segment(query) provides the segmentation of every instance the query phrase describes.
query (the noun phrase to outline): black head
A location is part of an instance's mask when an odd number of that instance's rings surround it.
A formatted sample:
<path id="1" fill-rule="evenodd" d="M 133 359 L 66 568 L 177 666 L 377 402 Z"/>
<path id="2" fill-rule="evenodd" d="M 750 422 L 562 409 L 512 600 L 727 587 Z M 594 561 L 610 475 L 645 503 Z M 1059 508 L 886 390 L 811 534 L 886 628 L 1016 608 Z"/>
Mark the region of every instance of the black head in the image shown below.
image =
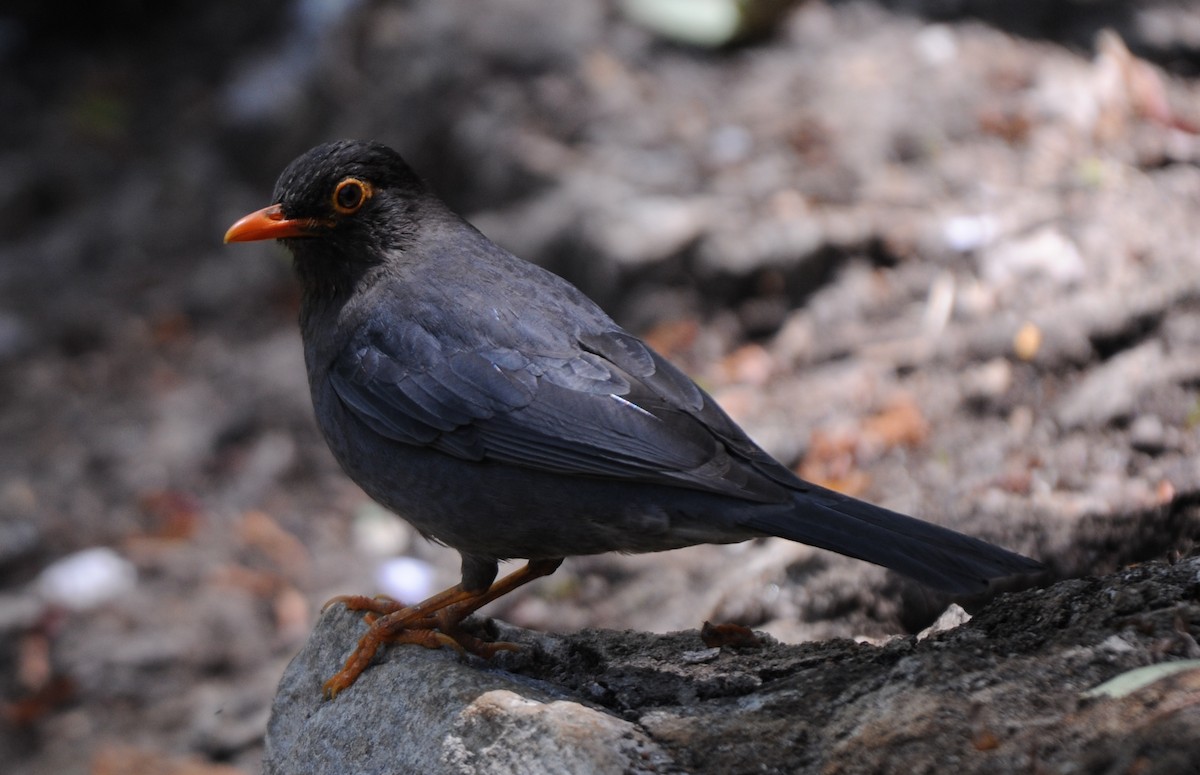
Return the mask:
<path id="1" fill-rule="evenodd" d="M 237 221 L 224 236 L 226 242 L 280 239 L 295 256 L 297 269 L 305 283 L 344 285 L 345 276 L 359 274 L 365 267 L 382 262 L 387 256 L 403 250 L 415 230 L 419 208 L 429 197 L 427 188 L 394 150 L 375 142 L 345 140 L 318 145 L 290 163 L 276 183 L 272 204 Z"/>

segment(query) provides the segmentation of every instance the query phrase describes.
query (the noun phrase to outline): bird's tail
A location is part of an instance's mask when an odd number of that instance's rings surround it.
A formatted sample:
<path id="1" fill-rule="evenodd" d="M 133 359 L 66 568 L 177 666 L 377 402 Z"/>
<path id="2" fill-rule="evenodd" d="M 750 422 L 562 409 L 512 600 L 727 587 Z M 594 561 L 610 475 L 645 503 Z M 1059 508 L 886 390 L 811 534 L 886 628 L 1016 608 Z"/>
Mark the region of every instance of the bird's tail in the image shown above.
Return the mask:
<path id="1" fill-rule="evenodd" d="M 1044 570 L 1041 563 L 978 539 L 807 483 L 806 489 L 796 494 L 796 508 L 784 510 L 755 509 L 743 522 L 746 526 L 764 533 L 819 547 L 889 568 L 924 584 L 957 595 L 975 594 L 987 590 L 988 580 Z"/>

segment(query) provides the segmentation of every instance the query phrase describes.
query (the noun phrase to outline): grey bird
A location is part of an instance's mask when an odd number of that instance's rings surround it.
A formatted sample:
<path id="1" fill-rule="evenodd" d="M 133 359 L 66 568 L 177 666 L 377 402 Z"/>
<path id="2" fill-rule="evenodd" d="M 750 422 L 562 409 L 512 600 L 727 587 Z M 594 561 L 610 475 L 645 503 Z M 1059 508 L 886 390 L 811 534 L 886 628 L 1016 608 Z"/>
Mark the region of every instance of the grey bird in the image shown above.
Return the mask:
<path id="1" fill-rule="evenodd" d="M 509 644 L 486 643 L 466 633 L 459 623 L 481 606 L 535 578 L 550 574 L 569 556 L 611 552 L 654 552 L 703 543 L 728 543 L 775 535 L 884 566 L 930 586 L 959 596 L 983 592 L 992 579 L 1041 570 L 1039 562 L 979 540 L 803 481 L 756 445 L 700 387 L 641 340 L 627 332 L 569 282 L 500 248 L 445 206 L 393 150 L 374 142 L 342 141 L 319 145 L 293 161 L 280 176 L 270 206 L 242 218 L 227 231 L 225 242 L 278 239 L 291 251 L 303 292 L 299 321 L 316 420 L 338 463 L 370 496 L 411 523 L 421 534 L 460 552 L 462 583 L 416 605 L 362 597 L 341 598 L 354 609 L 370 611 L 372 623 L 345 666 L 324 685 L 330 697 L 354 683 L 384 642 L 447 646 L 487 656 Z M 528 559 L 525 567 L 496 582 L 499 559 Z"/>

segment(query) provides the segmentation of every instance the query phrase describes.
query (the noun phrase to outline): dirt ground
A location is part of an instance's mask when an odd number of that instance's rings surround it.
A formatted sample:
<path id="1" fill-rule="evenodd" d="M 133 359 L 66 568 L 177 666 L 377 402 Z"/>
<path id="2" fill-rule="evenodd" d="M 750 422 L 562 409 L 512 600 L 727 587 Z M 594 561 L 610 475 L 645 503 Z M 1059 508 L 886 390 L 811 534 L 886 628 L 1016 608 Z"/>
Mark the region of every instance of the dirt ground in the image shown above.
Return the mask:
<path id="1" fill-rule="evenodd" d="M 269 705 L 281 672 L 331 595 L 378 590 L 377 567 L 391 555 L 407 555 L 411 590 L 454 583 L 456 555 L 422 541 L 370 503 L 338 470 L 313 427 L 295 323 L 298 295 L 280 248 L 220 244 L 232 220 L 267 203 L 276 174 L 300 151 L 331 137 L 374 137 L 398 148 L 453 206 L 510 250 L 564 274 L 704 384 L 753 437 L 803 476 L 1043 558 L 1051 570 L 1041 584 L 1195 552 L 1200 516 L 1200 8 L 1181 2 L 798 2 L 751 40 L 719 50 L 688 48 L 637 26 L 616 3 L 542 0 L 163 4 L 129 0 L 71 14 L 19 0 L 0 16 L 0 466 L 0 766 L 5 773 L 257 773 Z M 649 556 L 581 558 L 489 612 L 525 627 L 571 632 L 588 626 L 670 632 L 711 619 L 743 622 L 787 642 L 836 637 L 880 638 L 925 627 L 948 603 L 879 569 L 784 542 L 766 541 Z M 112 550 L 55 575 L 46 570 L 95 546 Z"/>

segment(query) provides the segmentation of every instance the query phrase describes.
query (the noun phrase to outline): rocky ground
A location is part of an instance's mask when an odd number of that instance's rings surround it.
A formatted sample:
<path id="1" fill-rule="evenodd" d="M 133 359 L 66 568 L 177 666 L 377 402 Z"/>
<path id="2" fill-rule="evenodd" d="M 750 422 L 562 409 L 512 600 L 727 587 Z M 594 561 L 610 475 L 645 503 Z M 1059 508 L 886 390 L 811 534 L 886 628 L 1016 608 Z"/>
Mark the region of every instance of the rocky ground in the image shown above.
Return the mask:
<path id="1" fill-rule="evenodd" d="M 339 136 L 375 137 L 399 148 L 451 203 L 500 243 L 567 276 L 703 383 L 756 439 L 807 478 L 997 541 L 1048 563 L 1044 585 L 1193 553 L 1200 528 L 1200 217 L 1200 9 L 1172 2 L 797 3 L 756 39 L 715 51 L 673 43 L 633 23 L 615 3 L 536 0 L 407 2 L 164 4 L 132 0 L 65 18 L 28 1 L 0 14 L 0 171 L 0 764 L 10 773 L 256 773 L 274 688 L 330 595 L 379 589 L 376 565 L 399 553 L 412 593 L 455 581 L 454 553 L 424 543 L 370 504 L 337 470 L 312 426 L 295 325 L 297 292 L 278 248 L 220 245 L 233 219 L 267 203 L 277 171 L 311 144 Z M 852 637 L 875 643 L 926 627 L 950 602 L 872 567 L 780 541 L 645 556 L 580 558 L 488 612 L 526 628 L 569 633 L 592 627 L 658 632 L 695 628 L 705 619 L 742 622 L 787 643 Z M 1113 661 L 1086 674 L 1098 684 L 1131 666 Z M 1185 611 L 1176 629 L 1194 642 L 1198 620 Z M 1002 618 L 1008 628 L 997 640 L 1019 637 L 1021 617 Z M 1072 587 L 1028 594 L 1059 601 Z M 1186 658 L 1186 649 L 1165 649 L 1154 660 Z M 97 546 L 81 565 L 55 565 Z"/>
<path id="2" fill-rule="evenodd" d="M 1157 562 L 1098 578 L 1074 580 L 1001 598 L 964 625 L 961 612 L 930 632 L 873 645 L 844 638 L 786 646 L 768 640 L 717 646 L 694 631 L 664 635 L 591 629 L 563 637 L 501 627 L 496 635 L 520 643 L 523 650 L 500 655 L 489 666 L 419 649 L 392 649 L 354 685 L 331 702 L 321 699 L 321 683 L 343 660 L 345 644 L 363 630 L 359 617 L 336 608 L 322 618 L 312 639 L 283 675 L 267 735 L 266 773 L 295 774 L 414 772 L 486 773 L 759 773 L 956 772 L 985 774 L 1042 772 L 1137 773 L 1192 773 L 1200 766 L 1200 648 L 1187 628 L 1200 614 L 1200 557 L 1173 565 Z"/>

